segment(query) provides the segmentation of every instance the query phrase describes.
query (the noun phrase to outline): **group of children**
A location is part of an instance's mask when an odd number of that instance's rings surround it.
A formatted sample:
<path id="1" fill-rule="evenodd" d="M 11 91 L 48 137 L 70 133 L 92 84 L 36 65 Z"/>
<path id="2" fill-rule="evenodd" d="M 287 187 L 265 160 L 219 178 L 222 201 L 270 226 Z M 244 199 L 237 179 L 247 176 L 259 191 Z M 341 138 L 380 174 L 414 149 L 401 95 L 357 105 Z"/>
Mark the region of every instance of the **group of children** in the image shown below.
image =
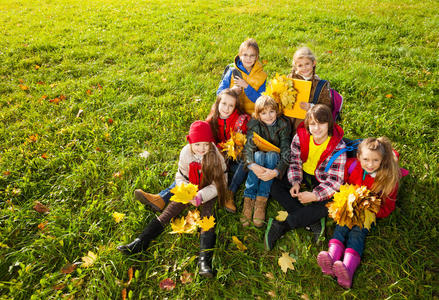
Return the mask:
<path id="1" fill-rule="evenodd" d="M 212 215 L 216 199 L 229 212 L 236 212 L 235 194 L 245 180 L 242 214 L 240 220 L 243 226 L 253 225 L 261 228 L 265 223 L 266 202 L 271 195 L 289 214 L 284 222 L 272 218 L 268 220 L 264 241 L 267 250 L 272 249 L 276 241 L 291 229 L 308 227 L 318 236 L 322 229 L 320 220 L 328 215 L 327 204 L 344 183 L 363 185 L 381 197 L 383 203 L 377 217 L 385 217 L 394 210 L 399 177 L 398 162 L 389 140 L 385 138 L 370 138 L 363 140 L 359 146 L 356 158 L 347 159 L 345 151 L 334 159 L 334 154 L 344 148 L 343 129 L 334 121 L 329 84 L 325 83 L 318 97 L 317 104 L 305 103 L 300 106 L 307 111 L 304 121 L 285 117 L 275 100 L 262 94 L 265 90 L 267 76 L 259 60 L 259 49 L 255 39 L 248 39 L 241 44 L 233 66 L 225 72 L 217 92 L 217 98 L 206 121 L 196 121 L 191 125 L 187 139 L 188 143 L 181 151 L 175 181 L 166 189 L 157 194 L 152 194 L 139 190 L 135 190 L 135 197 L 144 204 L 161 213 L 157 218 L 153 218 L 134 242 L 117 247 L 124 254 L 133 254 L 147 249 L 149 242 L 163 232 L 165 225 L 190 205 L 201 206 L 201 217 Z M 364 247 L 364 240 L 369 231 L 355 226 L 351 229 L 337 225 L 328 250 L 318 254 L 317 261 L 323 273 L 337 278 L 339 284 L 346 288 L 351 288 L 353 275 L 359 263 Z M 319 79 L 315 72 L 316 60 L 309 48 L 303 47 L 294 54 L 292 71 L 288 77 L 312 82 L 309 102 L 312 102 Z M 208 277 L 214 277 L 211 261 L 216 238 L 214 228 L 201 232 L 200 239 L 199 274 Z M 247 139 L 242 156 L 235 159 L 226 159 L 220 145 L 230 139 L 232 132 L 246 134 Z M 198 186 L 198 192 L 188 205 L 168 200 L 172 195 L 170 189 L 182 183 L 192 183 Z M 279 151 L 265 151 L 260 149 L 253 138 L 257 135 L 277 147 Z M 310 190 L 303 190 L 304 183 Z"/>

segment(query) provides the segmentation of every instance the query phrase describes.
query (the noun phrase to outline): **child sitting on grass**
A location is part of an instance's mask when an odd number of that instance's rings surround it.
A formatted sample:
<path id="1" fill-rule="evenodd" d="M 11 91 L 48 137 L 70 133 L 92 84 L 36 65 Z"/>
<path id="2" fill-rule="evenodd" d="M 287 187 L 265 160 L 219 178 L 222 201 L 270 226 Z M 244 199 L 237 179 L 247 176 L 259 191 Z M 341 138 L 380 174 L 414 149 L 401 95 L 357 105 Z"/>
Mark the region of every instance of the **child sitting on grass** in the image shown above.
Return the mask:
<path id="1" fill-rule="evenodd" d="M 225 177 L 226 166 L 223 158 L 213 143 L 214 139 L 209 123 L 205 121 L 196 121 L 191 125 L 187 139 L 189 143 L 181 150 L 178 166 L 178 171 L 175 177 L 175 182 L 177 186 L 183 183 L 191 183 L 196 185 L 200 188 L 197 194 L 191 201 L 191 204 L 195 206 L 201 206 L 200 218 L 212 216 L 216 197 L 218 197 L 220 204 L 223 205 L 226 192 L 226 175 Z M 157 237 L 164 230 L 164 226 L 169 223 L 171 219 L 179 215 L 190 204 L 186 204 L 171 201 L 159 216 L 153 218 L 138 237 L 132 242 L 126 245 L 121 245 L 117 249 L 123 253 L 128 255 L 137 253 L 146 250 L 151 240 Z M 216 238 L 214 227 L 206 231 L 202 231 L 200 237 L 199 274 L 208 277 L 213 277 L 213 272 L 211 264 L 212 253 Z"/>
<path id="2" fill-rule="evenodd" d="M 240 103 L 246 113 L 250 115 L 254 112 L 254 103 L 266 89 L 266 82 L 267 74 L 263 71 L 263 67 L 259 60 L 259 48 L 257 42 L 251 38 L 242 43 L 239 48 L 239 53 L 235 58 L 234 63 L 234 67 L 230 68 L 224 75 L 222 80 L 217 90 L 217 95 L 226 88 L 232 88 L 237 90 L 240 94 Z"/>
<path id="3" fill-rule="evenodd" d="M 275 180 L 271 188 L 271 194 L 288 213 L 286 221 L 281 222 L 270 218 L 267 227 L 264 240 L 266 250 L 271 250 L 278 239 L 291 229 L 310 226 L 316 242 L 323 231 L 320 220 L 328 215 L 326 204 L 331 198 L 335 192 L 339 190 L 344 178 L 344 169 L 346 161 L 346 153 L 344 152 L 335 159 L 326 173 L 325 169 L 334 154 L 346 146 L 342 138 L 344 133 L 342 128 L 334 122 L 331 111 L 327 105 L 317 104 L 308 111 L 304 121 L 299 126 L 291 144 L 291 160 L 287 175 L 281 180 Z M 301 191 L 302 182 L 311 187 L 312 191 Z"/>
<path id="4" fill-rule="evenodd" d="M 247 142 L 245 146 L 245 154 L 249 172 L 245 186 L 243 211 L 241 220 L 242 226 L 248 226 L 253 215 L 253 223 L 256 227 L 260 227 L 264 224 L 266 205 L 270 192 L 270 188 L 274 178 L 283 176 L 288 165 L 290 153 L 289 147 L 291 140 L 291 127 L 289 122 L 286 118 L 282 116 L 278 105 L 274 99 L 264 95 L 259 98 L 256 102 L 254 116 L 248 124 Z M 273 151 L 266 152 L 259 150 L 253 139 L 256 134 L 280 149 L 280 153 Z"/>
<path id="5" fill-rule="evenodd" d="M 307 111 L 311 108 L 314 96 L 318 83 L 321 79 L 315 74 L 316 64 L 316 57 L 308 47 L 301 47 L 293 54 L 292 70 L 288 77 L 290 78 L 304 80 L 312 82 L 309 100 L 309 103 L 301 103 L 301 108 Z M 317 103 L 324 104 L 328 106 L 332 111 L 332 107 L 331 96 L 329 86 L 329 82 L 326 82 L 323 86 L 318 99 Z M 294 124 L 294 128 L 297 129 L 298 125 L 304 120 L 301 119 L 293 120 Z"/>
<path id="6" fill-rule="evenodd" d="M 239 96 L 236 91 L 228 88 L 225 88 L 218 96 L 212 108 L 211 113 L 206 120 L 210 123 L 216 144 L 220 148 L 219 144 L 225 142 L 231 138 L 232 132 L 246 134 L 247 132 L 247 124 L 250 119 L 249 115 L 241 112 L 239 104 Z M 228 192 L 224 206 L 227 211 L 234 213 L 236 212 L 236 207 L 234 203 L 234 195 L 247 176 L 247 171 L 244 163 L 240 157 L 237 157 L 236 160 L 230 159 L 228 161 L 229 185 Z"/>
<path id="7" fill-rule="evenodd" d="M 369 138 L 362 141 L 358 148 L 357 157 L 348 159 L 345 170 L 345 183 L 361 186 L 365 186 L 382 199 L 382 203 L 376 217 L 381 218 L 387 217 L 394 209 L 397 195 L 398 185 L 400 174 L 397 158 L 392 149 L 390 141 L 384 137 L 378 138 Z M 324 274 L 337 277 L 338 284 L 345 288 L 350 288 L 352 285 L 352 280 L 354 273 L 360 262 L 364 247 L 366 237 L 369 231 L 368 229 L 355 226 L 350 229 L 346 226 L 341 226 L 337 225 L 332 238 L 329 242 L 328 251 L 323 251 L 318 254 L 317 261 Z M 339 260 L 343 257 L 343 261 Z"/>

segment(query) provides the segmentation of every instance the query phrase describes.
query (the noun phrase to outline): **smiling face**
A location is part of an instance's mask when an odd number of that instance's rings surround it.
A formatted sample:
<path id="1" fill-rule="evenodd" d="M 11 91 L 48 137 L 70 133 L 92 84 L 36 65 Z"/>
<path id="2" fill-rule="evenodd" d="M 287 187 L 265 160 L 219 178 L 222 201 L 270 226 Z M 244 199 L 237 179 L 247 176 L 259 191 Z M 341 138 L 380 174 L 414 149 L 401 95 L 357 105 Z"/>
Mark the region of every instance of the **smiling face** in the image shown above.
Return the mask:
<path id="1" fill-rule="evenodd" d="M 218 109 L 219 115 L 222 119 L 227 119 L 233 112 L 236 106 L 236 102 L 237 100 L 236 98 L 232 96 L 227 94 L 223 94 L 220 101 L 218 105 Z"/>
<path id="2" fill-rule="evenodd" d="M 303 57 L 304 58 L 299 58 L 295 59 L 294 64 L 296 71 L 296 73 L 306 78 L 310 78 L 311 77 L 313 73 L 313 69 L 316 64 L 316 62 L 311 60 L 311 59 Z"/>
<path id="3" fill-rule="evenodd" d="M 252 47 L 246 47 L 248 48 L 244 48 L 239 54 L 239 57 L 245 69 L 249 72 L 250 72 L 253 66 L 258 58 L 258 55 L 257 50 Z"/>
<path id="4" fill-rule="evenodd" d="M 277 113 L 273 108 L 267 107 L 259 113 L 259 117 L 261 121 L 267 125 L 270 125 L 274 123 L 277 117 Z"/>
<path id="5" fill-rule="evenodd" d="M 365 147 L 364 146 L 362 150 L 361 148 L 361 154 L 358 155 L 358 158 L 361 164 L 361 167 L 369 173 L 372 173 L 376 171 L 380 168 L 382 160 L 382 157 L 379 151 L 377 151 L 371 150 Z"/>
<path id="6" fill-rule="evenodd" d="M 318 123 L 315 119 L 311 119 L 309 123 L 309 131 L 310 133 L 313 137 L 315 143 L 317 144 L 321 144 L 327 140 L 328 136 L 328 127 L 329 127 L 327 122 L 323 123 Z"/>
<path id="7" fill-rule="evenodd" d="M 199 142 L 190 144 L 191 145 L 191 149 L 194 154 L 202 156 L 208 152 L 209 150 L 209 142 Z"/>

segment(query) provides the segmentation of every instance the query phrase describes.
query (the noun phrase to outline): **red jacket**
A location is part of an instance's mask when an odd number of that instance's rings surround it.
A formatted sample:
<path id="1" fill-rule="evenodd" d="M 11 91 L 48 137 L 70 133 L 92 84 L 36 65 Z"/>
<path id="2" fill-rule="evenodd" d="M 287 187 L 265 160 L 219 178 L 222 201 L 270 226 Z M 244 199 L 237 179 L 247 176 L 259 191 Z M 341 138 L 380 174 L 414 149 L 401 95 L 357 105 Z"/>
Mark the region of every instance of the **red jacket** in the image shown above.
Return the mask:
<path id="1" fill-rule="evenodd" d="M 218 118 L 218 139 L 219 139 L 218 143 L 226 142 L 231 137 L 230 134 L 231 130 L 245 134 L 246 134 L 247 130 L 247 124 L 250 118 L 250 116 L 246 114 L 241 114 L 235 109 L 233 113 L 226 119 Z"/>
<path id="2" fill-rule="evenodd" d="M 360 186 L 365 186 L 370 190 L 374 182 L 374 178 L 367 173 L 363 181 L 364 170 L 362 168 L 360 163 L 357 158 L 349 158 L 346 163 L 345 172 L 345 182 L 350 184 L 354 184 Z M 397 195 L 398 185 L 396 186 L 390 195 L 386 199 L 382 199 L 382 203 L 379 211 L 376 215 L 377 218 L 383 218 L 388 216 L 395 208 L 395 203 Z M 349 167 L 356 161 L 355 167 L 349 173 Z"/>

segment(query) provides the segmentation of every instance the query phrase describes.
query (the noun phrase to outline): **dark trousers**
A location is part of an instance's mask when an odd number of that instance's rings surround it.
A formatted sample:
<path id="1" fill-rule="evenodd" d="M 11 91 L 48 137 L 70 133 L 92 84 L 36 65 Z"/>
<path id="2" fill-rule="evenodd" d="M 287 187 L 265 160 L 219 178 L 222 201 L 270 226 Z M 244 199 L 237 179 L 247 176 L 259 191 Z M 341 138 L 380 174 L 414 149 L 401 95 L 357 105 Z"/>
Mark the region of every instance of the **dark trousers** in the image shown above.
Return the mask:
<path id="1" fill-rule="evenodd" d="M 169 203 L 160 215 L 158 219 L 163 226 L 169 223 L 171 219 L 176 217 L 187 207 L 193 204 L 185 204 L 177 202 L 171 201 Z M 200 219 L 204 218 L 205 216 L 208 218 L 213 215 L 214 207 L 217 198 L 215 198 L 209 201 L 208 201 L 200 206 Z M 214 232 L 214 227 L 208 230 Z"/>
<path id="2" fill-rule="evenodd" d="M 303 205 L 296 197 L 292 197 L 290 193 L 291 185 L 288 181 L 287 174 L 281 179 L 283 180 L 275 179 L 271 188 L 271 195 L 288 213 L 287 222 L 292 229 L 304 227 L 315 223 L 328 215 L 328 210 L 325 204 L 329 201 L 313 202 Z M 308 174 L 304 173 L 304 182 L 311 188 L 312 188 L 319 184 L 315 177 Z"/>

